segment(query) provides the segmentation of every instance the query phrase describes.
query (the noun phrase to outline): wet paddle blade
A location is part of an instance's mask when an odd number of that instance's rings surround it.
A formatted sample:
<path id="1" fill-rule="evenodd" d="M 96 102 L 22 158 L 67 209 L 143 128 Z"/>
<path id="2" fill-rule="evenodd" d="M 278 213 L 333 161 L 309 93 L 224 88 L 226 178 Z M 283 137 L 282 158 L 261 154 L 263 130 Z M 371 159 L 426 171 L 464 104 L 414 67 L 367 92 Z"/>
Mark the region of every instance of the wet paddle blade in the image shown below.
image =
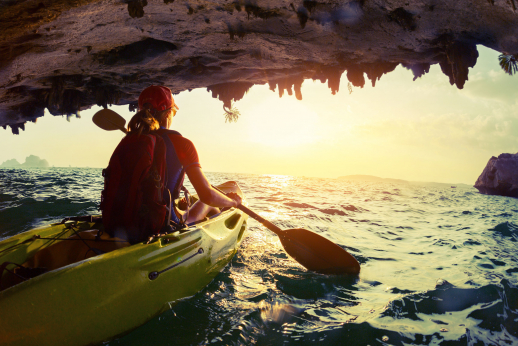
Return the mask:
<path id="1" fill-rule="evenodd" d="M 356 259 L 345 250 L 336 244 L 325 238 L 313 232 L 303 229 L 290 229 L 282 231 L 279 235 L 282 244 L 287 253 L 297 261 L 309 270 L 325 274 L 358 274 L 360 271 L 360 265 Z"/>
<path id="2" fill-rule="evenodd" d="M 108 109 L 104 109 L 99 111 L 93 116 L 92 121 L 100 128 L 108 131 L 119 130 L 124 131 L 122 132 L 127 133 L 125 126 L 126 120 L 120 116 L 120 115 L 113 111 Z"/>
<path id="3" fill-rule="evenodd" d="M 322 236 L 305 229 L 293 229 L 283 230 L 241 204 L 236 207 L 243 211 L 248 215 L 262 224 L 277 235 L 278 235 L 285 250 L 290 256 L 309 270 L 325 274 L 358 274 L 360 271 L 360 266 L 357 260 L 344 249 Z M 224 194 L 226 194 L 215 186 L 212 187 Z"/>

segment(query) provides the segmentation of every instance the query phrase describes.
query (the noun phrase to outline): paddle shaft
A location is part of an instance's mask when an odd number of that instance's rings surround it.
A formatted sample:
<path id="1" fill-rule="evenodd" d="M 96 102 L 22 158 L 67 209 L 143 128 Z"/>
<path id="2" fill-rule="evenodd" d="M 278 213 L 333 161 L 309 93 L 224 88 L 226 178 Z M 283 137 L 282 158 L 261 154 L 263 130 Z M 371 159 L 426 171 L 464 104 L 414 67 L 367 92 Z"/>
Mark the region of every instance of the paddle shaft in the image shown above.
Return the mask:
<path id="1" fill-rule="evenodd" d="M 241 204 L 236 207 L 241 210 L 254 219 L 262 224 L 270 230 L 280 236 L 283 232 L 283 230 L 278 227 L 251 210 Z M 225 195 L 227 194 L 215 186 L 212 186 L 214 189 Z"/>
<path id="2" fill-rule="evenodd" d="M 251 217 L 262 224 L 270 230 L 280 236 L 283 232 L 283 230 L 254 212 L 249 209 L 241 204 L 237 206 L 237 208 L 243 211 Z"/>

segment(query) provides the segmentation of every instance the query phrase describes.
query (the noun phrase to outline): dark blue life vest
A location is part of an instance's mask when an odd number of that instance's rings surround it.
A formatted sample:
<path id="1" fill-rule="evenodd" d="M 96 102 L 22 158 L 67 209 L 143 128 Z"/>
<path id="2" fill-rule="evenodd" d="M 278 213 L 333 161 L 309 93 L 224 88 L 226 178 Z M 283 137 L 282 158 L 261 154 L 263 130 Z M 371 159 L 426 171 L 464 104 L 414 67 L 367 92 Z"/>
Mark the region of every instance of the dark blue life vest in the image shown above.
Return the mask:
<path id="1" fill-rule="evenodd" d="M 182 136 L 179 132 L 162 128 L 157 131 L 157 132 L 163 139 L 166 145 L 167 178 L 166 188 L 165 194 L 171 193 L 171 197 L 173 201 L 180 197 L 180 192 L 182 191 L 185 174 L 184 168 L 179 159 L 174 146 L 168 134 L 172 134 Z M 180 221 L 173 211 L 171 213 L 171 220 L 177 223 L 180 223 Z M 170 196 L 164 196 L 167 200 Z"/>

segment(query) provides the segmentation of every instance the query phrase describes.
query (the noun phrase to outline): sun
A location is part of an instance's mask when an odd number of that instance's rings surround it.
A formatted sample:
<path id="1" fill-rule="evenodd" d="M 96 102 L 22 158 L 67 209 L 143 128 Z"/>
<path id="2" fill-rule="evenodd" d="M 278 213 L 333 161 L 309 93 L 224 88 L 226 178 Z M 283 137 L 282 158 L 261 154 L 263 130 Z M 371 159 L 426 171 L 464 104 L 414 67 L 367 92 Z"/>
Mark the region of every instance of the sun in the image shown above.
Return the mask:
<path id="1" fill-rule="evenodd" d="M 294 147 L 312 143 L 318 140 L 318 115 L 299 101 L 291 99 L 280 99 L 276 97 L 263 102 L 253 109 L 249 117 L 248 127 L 249 141 L 266 146 L 279 147 Z"/>

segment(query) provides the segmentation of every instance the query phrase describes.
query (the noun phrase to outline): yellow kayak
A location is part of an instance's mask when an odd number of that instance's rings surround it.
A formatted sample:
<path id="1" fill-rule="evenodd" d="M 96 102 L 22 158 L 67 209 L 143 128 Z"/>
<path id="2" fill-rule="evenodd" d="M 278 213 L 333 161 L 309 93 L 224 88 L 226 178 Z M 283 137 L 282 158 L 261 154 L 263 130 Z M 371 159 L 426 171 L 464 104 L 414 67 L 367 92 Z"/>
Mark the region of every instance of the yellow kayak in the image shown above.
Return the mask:
<path id="1" fill-rule="evenodd" d="M 190 297 L 205 287 L 229 262 L 238 250 L 246 229 L 248 216 L 239 209 L 232 208 L 179 231 L 154 237 L 149 241 L 132 245 L 118 238 L 111 238 L 102 231 L 101 217 L 78 218 L 35 229 L 0 241 L 0 345 L 86 345 L 97 344 L 128 332 L 168 309 L 181 299 Z M 241 190 L 234 181 L 217 186 L 225 192 L 235 192 L 243 197 Z"/>

